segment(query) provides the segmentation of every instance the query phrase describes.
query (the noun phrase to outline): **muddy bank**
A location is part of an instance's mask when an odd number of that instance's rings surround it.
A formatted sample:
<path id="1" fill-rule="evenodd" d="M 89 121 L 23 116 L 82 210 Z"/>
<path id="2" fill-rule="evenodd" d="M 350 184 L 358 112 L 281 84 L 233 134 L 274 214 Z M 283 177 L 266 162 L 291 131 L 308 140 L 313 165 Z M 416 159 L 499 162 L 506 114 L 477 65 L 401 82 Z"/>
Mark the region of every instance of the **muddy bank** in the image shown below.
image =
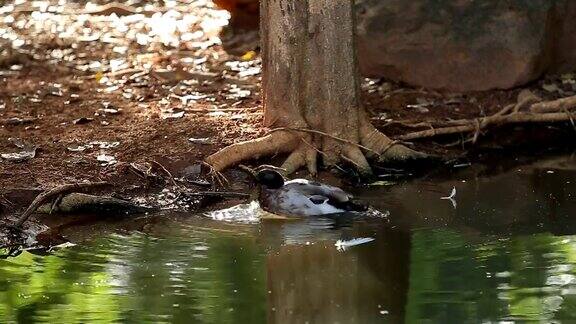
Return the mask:
<path id="1" fill-rule="evenodd" d="M 183 185 L 176 188 L 169 183 L 156 185 L 133 195 L 120 196 L 121 187 L 89 188 L 88 192 L 98 199 L 109 197 L 125 201 L 128 205 L 107 202 L 102 206 L 83 205 L 77 210 L 59 209 L 52 198 L 27 220 L 18 231 L 13 228 L 29 204 L 43 192 L 42 190 L 21 188 L 6 192 L 2 199 L 3 211 L 0 221 L 0 247 L 14 247 L 14 252 L 23 248 L 46 249 L 71 240 L 76 243 L 96 238 L 105 233 L 128 233 L 136 231 L 145 232 L 160 228 L 166 223 L 177 223 L 191 217 L 203 219 L 208 227 L 228 228 L 227 222 L 217 221 L 204 216 L 208 212 L 250 202 L 255 197 L 254 182 L 242 172 L 232 170 L 226 174 L 234 176 L 233 192 L 252 193 L 250 197 L 181 196 L 183 189 L 194 194 L 204 189 Z M 433 163 L 398 166 L 388 166 L 375 169 L 380 173 L 369 179 L 359 179 L 350 174 L 324 172 L 320 174 L 321 180 L 344 188 L 376 208 L 387 212 L 388 208 L 397 208 L 397 202 L 413 199 L 401 193 L 408 187 L 415 191 L 420 186 L 427 188 L 432 184 L 437 188 L 437 198 L 448 194 L 451 186 L 468 179 L 482 182 L 486 179 L 495 179 L 518 172 L 526 172 L 533 169 L 542 169 L 540 173 L 561 174 L 567 164 L 569 170 L 573 170 L 574 160 L 571 156 L 576 148 L 519 149 L 498 155 L 499 150 L 477 150 L 472 153 L 446 161 L 437 161 Z M 395 213 L 393 226 L 403 226 L 420 222 L 423 215 L 417 213 L 418 217 Z M 59 197 L 55 199 L 59 204 L 66 200 Z M 553 203 L 555 198 L 547 197 Z"/>
<path id="2" fill-rule="evenodd" d="M 437 226 L 454 221 L 468 234 L 480 235 L 478 231 L 491 231 L 502 224 L 514 230 L 522 231 L 533 226 L 517 219 L 525 216 L 521 213 L 509 219 L 491 216 L 491 220 L 479 218 L 470 207 L 474 205 L 474 200 L 469 197 L 475 187 L 474 182 L 484 187 L 494 184 L 490 191 L 474 193 L 485 199 L 494 199 L 498 201 L 494 206 L 506 204 L 501 196 L 492 194 L 493 191 L 503 191 L 502 196 L 514 197 L 514 204 L 499 209 L 497 213 L 507 213 L 512 209 L 532 204 L 538 205 L 538 215 L 544 218 L 549 217 L 554 226 L 554 230 L 561 231 L 562 226 L 555 222 L 572 222 L 564 210 L 555 209 L 556 203 L 572 205 L 568 198 L 571 194 L 574 165 L 573 150 L 558 149 L 534 152 L 530 155 L 496 155 L 487 151 L 477 153 L 472 159 L 468 156 L 431 167 L 406 169 L 389 168 L 380 170 L 382 174 L 363 184 L 347 182 L 350 178 L 337 177 L 328 173 L 322 174 L 323 180 L 339 185 L 385 215 L 393 228 L 402 229 L 432 225 Z M 121 209 L 104 212 L 76 212 L 68 213 L 56 211 L 50 214 L 45 210 L 32 216 L 23 226 L 20 232 L 11 228 L 23 212 L 23 208 L 10 207 L 0 220 L 0 247 L 13 246 L 16 254 L 22 247 L 44 250 L 66 242 L 80 243 L 113 233 L 128 234 L 133 232 L 156 233 L 167 226 L 190 221 L 200 226 L 224 232 L 241 230 L 246 219 L 229 216 L 232 222 L 212 219 L 208 212 L 250 202 L 250 197 L 239 199 L 214 199 L 199 201 L 195 204 L 172 204 L 142 213 L 126 213 Z M 10 198 L 28 203 L 41 191 L 21 190 L 12 192 Z M 147 195 L 150 204 L 164 204 L 167 200 L 165 190 L 161 199 L 158 194 L 139 195 L 140 199 Z M 457 188 L 455 205 L 439 199 L 448 194 L 452 188 Z M 562 188 L 548 184 L 542 185 L 541 177 L 565 183 Z M 112 188 L 108 190 L 90 190 L 104 198 L 114 192 Z M 434 206 L 437 218 L 432 219 L 426 211 L 427 203 Z M 245 187 L 243 192 L 251 192 L 250 180 L 239 180 Z M 135 197 L 124 197 L 129 201 L 143 202 Z M 414 205 L 414 195 L 406 192 L 420 192 Z M 514 182 L 525 182 L 529 184 L 516 186 Z M 453 212 L 461 216 L 453 219 Z M 538 187 L 537 191 L 531 191 L 532 186 Z M 533 194 L 535 199 L 524 199 Z M 507 179 L 503 185 L 499 184 L 502 179 Z M 167 187 L 157 187 L 160 192 Z M 530 194 L 517 193 L 513 192 L 529 192 Z M 530 173 L 530 177 L 522 176 Z"/>

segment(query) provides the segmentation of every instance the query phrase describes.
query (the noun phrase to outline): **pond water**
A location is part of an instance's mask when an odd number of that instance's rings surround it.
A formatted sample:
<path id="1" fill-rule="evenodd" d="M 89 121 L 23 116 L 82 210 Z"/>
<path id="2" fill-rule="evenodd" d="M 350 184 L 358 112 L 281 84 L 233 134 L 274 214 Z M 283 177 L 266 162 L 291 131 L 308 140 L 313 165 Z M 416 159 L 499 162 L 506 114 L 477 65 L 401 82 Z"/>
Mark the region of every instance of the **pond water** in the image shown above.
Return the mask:
<path id="1" fill-rule="evenodd" d="M 0 322 L 7 323 L 384 323 L 457 323 L 545 321 L 573 322 L 576 317 L 576 161 L 569 157 L 558 157 L 527 166 L 496 171 L 481 167 L 458 168 L 445 180 L 434 178 L 414 180 L 391 186 L 380 185 L 354 189 L 355 193 L 379 210 L 390 212 L 388 219 L 354 219 L 291 221 L 270 220 L 247 224 L 210 220 L 200 216 L 180 215 L 159 216 L 135 232 L 111 233 L 45 254 L 32 251 L 0 261 Z M 450 200 L 440 198 L 449 195 L 453 187 L 457 190 L 455 207 Z"/>

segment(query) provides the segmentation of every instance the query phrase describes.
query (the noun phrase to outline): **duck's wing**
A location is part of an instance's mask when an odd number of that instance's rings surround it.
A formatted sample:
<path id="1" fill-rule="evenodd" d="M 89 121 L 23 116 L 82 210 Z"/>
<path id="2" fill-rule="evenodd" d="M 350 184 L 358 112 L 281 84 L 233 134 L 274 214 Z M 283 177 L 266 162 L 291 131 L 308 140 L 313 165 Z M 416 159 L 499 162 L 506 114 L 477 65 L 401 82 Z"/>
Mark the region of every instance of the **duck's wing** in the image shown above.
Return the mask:
<path id="1" fill-rule="evenodd" d="M 350 211 L 366 211 L 368 207 L 353 201 L 353 196 L 341 189 L 336 187 L 316 182 L 303 179 L 296 179 L 285 183 L 285 188 L 292 192 L 296 192 L 300 195 L 306 198 L 316 206 L 329 207 L 337 212 Z"/>
<path id="2" fill-rule="evenodd" d="M 268 190 L 261 194 L 259 199 L 261 206 L 263 209 L 276 214 L 295 216 L 313 216 L 340 213 L 344 211 L 328 203 L 329 198 L 323 195 L 309 195 L 299 190 L 300 188 L 292 186 L 284 186 L 278 190 Z"/>
<path id="3" fill-rule="evenodd" d="M 324 184 L 317 182 L 304 179 L 296 179 L 286 182 L 285 187 L 291 189 L 296 190 L 302 194 L 310 197 L 314 197 L 315 200 L 319 201 L 319 197 L 324 197 L 331 202 L 340 203 L 345 203 L 350 201 L 353 197 L 349 194 L 340 188 Z"/>
<path id="4" fill-rule="evenodd" d="M 297 179 L 286 182 L 285 187 L 290 190 L 296 191 L 301 195 L 308 197 L 313 203 L 318 204 L 326 203 L 338 208 L 347 210 L 346 206 L 354 197 L 340 188 L 317 182 L 301 179 Z"/>

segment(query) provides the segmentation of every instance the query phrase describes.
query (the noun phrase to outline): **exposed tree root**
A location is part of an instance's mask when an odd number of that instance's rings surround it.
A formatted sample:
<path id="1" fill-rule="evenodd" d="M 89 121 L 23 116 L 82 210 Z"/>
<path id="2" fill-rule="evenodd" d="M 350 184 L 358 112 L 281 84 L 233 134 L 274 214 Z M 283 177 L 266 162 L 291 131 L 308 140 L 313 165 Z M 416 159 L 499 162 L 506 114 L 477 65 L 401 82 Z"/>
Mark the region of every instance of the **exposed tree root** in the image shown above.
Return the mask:
<path id="1" fill-rule="evenodd" d="M 265 155 L 273 155 L 279 153 L 287 153 L 293 151 L 299 143 L 299 138 L 288 132 L 277 132 L 265 136 L 261 138 L 238 143 L 229 146 L 208 157 L 205 161 L 216 171 L 221 171 L 232 165 L 244 160 L 251 159 L 256 159 Z"/>
<path id="2" fill-rule="evenodd" d="M 405 141 L 459 133 L 474 133 L 467 141 L 475 142 L 483 130 L 490 126 L 498 126 L 510 124 L 564 122 L 575 124 L 576 113 L 569 112 L 576 109 L 576 96 L 545 102 L 538 102 L 539 98 L 527 91 L 520 94 L 516 103 L 508 105 L 493 115 L 481 118 L 454 120 L 432 123 L 407 124 L 408 127 L 427 127 L 428 129 L 398 136 L 395 142 L 371 125 L 365 112 L 361 110 L 357 142 L 335 136 L 327 132 L 312 129 L 284 127 L 274 129 L 267 135 L 261 138 L 232 145 L 208 157 L 207 161 L 215 170 L 220 171 L 243 160 L 281 153 L 290 153 L 282 167 L 288 175 L 305 166 L 312 175 L 316 175 L 318 155 L 322 156 L 329 165 L 336 161 L 345 161 L 355 166 L 359 171 L 369 173 L 370 167 L 366 158 L 377 158 L 379 162 L 425 158 L 426 154 L 415 151 L 403 145 L 399 141 Z M 341 144 L 336 152 L 322 143 L 327 139 Z"/>
<path id="3" fill-rule="evenodd" d="M 576 96 L 568 97 L 546 102 L 535 103 L 530 107 L 530 111 L 537 113 L 560 112 L 574 109 L 576 106 Z"/>
<path id="4" fill-rule="evenodd" d="M 218 171 L 247 159 L 252 159 L 267 155 L 273 155 L 279 153 L 290 153 L 282 166 L 286 174 L 292 173 L 302 167 L 306 167 L 312 176 L 317 174 L 318 155 L 322 156 L 326 165 L 333 165 L 340 161 L 344 161 L 354 165 L 361 173 L 371 173 L 371 168 L 366 157 L 378 158 L 379 161 L 402 160 L 426 157 L 426 155 L 407 148 L 396 141 L 392 141 L 368 122 L 364 122 L 358 128 L 359 135 L 357 142 L 330 134 L 319 130 L 287 127 L 276 128 L 272 130 L 264 137 L 231 145 L 210 156 L 205 161 Z M 328 146 L 327 141 L 331 142 Z"/>
<path id="5" fill-rule="evenodd" d="M 355 166 L 357 170 L 361 172 L 368 173 L 372 172 L 371 168 L 363 152 L 361 152 L 359 148 L 355 146 L 351 145 L 346 145 L 342 148 L 340 159 L 348 162 Z"/>
<path id="6" fill-rule="evenodd" d="M 301 167 L 306 167 L 312 175 L 316 175 L 317 171 L 317 165 L 316 167 L 318 153 L 322 153 L 322 152 L 315 150 L 310 142 L 310 138 L 306 139 L 306 135 L 301 137 L 302 143 L 290 154 L 281 167 L 287 175 L 294 172 Z"/>
<path id="7" fill-rule="evenodd" d="M 493 116 L 474 120 L 470 120 L 468 125 L 454 126 L 450 127 L 436 128 L 407 134 L 398 136 L 399 139 L 404 140 L 411 140 L 451 134 L 471 132 L 478 132 L 482 130 L 487 126 L 496 125 L 527 123 L 565 122 L 570 122 L 576 115 L 568 113 L 548 113 L 544 114 L 522 113 L 516 113 L 511 115 L 499 116 Z"/>
<path id="8" fill-rule="evenodd" d="M 365 146 L 370 148 L 372 152 L 376 152 L 376 156 L 367 155 L 370 157 L 377 157 L 379 162 L 386 162 L 394 160 L 399 161 L 404 161 L 412 159 L 419 159 L 428 157 L 428 155 L 411 149 L 403 145 L 398 141 L 392 140 L 374 127 L 366 118 L 365 121 L 360 123 L 360 140 Z"/>
<path id="9" fill-rule="evenodd" d="M 505 107 L 496 114 L 489 116 L 470 120 L 464 119 L 460 120 L 450 121 L 453 126 L 434 128 L 431 124 L 429 129 L 398 136 L 399 140 L 411 140 L 451 134 L 474 132 L 473 143 L 476 140 L 482 130 L 489 126 L 495 126 L 508 124 L 529 123 L 566 122 L 570 122 L 574 125 L 575 114 L 569 111 L 576 108 L 576 96 L 545 102 L 535 102 L 539 99 L 529 93 L 520 93 L 517 104 L 512 104 Z M 529 110 L 527 113 L 520 110 Z"/>

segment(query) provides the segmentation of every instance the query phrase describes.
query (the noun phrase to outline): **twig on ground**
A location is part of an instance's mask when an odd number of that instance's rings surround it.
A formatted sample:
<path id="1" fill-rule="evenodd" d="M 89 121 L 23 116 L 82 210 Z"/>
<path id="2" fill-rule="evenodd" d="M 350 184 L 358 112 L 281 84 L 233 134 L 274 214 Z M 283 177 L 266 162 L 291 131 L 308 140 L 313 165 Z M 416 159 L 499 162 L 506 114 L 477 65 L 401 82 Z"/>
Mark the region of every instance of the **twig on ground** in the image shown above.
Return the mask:
<path id="1" fill-rule="evenodd" d="M 446 134 L 445 131 L 448 131 L 448 134 L 475 131 L 471 142 L 475 142 L 485 127 L 491 124 L 500 123 L 507 123 L 514 120 L 513 116 L 532 107 L 543 105 L 548 106 L 555 101 L 543 103 L 539 102 L 541 99 L 528 90 L 524 90 L 519 93 L 517 102 L 506 106 L 496 113 L 490 116 L 481 117 L 473 119 L 464 119 L 441 121 L 432 123 L 428 122 L 411 123 L 408 121 L 402 121 L 392 122 L 386 125 L 397 124 L 411 128 L 431 128 L 427 131 L 421 131 L 403 135 L 398 138 L 403 139 L 415 139 L 411 136 L 422 136 L 427 137 Z M 561 101 L 562 107 L 566 107 L 569 103 L 576 106 L 576 99 L 573 101 Z M 553 110 L 549 112 L 561 112 L 558 107 L 559 103 L 551 105 L 559 109 Z M 528 122 L 533 122 L 537 121 L 530 117 Z M 569 113 L 565 109 L 563 112 Z M 549 121 L 545 119 L 543 122 Z M 421 134 L 419 135 L 411 135 L 413 134 Z M 465 126 L 462 128 L 459 126 Z"/>
<path id="2" fill-rule="evenodd" d="M 245 165 L 241 164 L 237 166 L 239 169 L 245 172 L 251 176 L 255 178 L 256 176 L 254 169 L 251 168 Z"/>
<path id="3" fill-rule="evenodd" d="M 507 105 L 502 109 L 492 116 L 500 116 L 505 115 L 509 113 L 514 110 L 517 105 L 518 104 L 511 104 Z"/>
<path id="4" fill-rule="evenodd" d="M 129 74 L 139 74 L 142 76 L 150 72 L 139 68 L 128 68 L 126 69 L 119 70 L 117 71 L 100 74 L 100 78 L 101 77 L 118 77 Z M 97 79 L 99 76 L 98 74 L 90 74 L 92 75 L 84 76 L 80 77 L 80 79 L 89 80 L 93 79 Z"/>
<path id="5" fill-rule="evenodd" d="M 194 113 L 201 113 L 222 112 L 238 112 L 243 113 L 249 111 L 256 111 L 260 109 L 259 107 L 247 107 L 245 108 L 219 108 L 221 109 L 213 108 L 204 108 L 188 109 L 184 110 L 187 112 Z"/>
<path id="6" fill-rule="evenodd" d="M 0 195 L 0 201 L 1 201 L 8 207 L 14 207 L 15 205 L 15 204 L 6 198 L 2 195 Z"/>
<path id="7" fill-rule="evenodd" d="M 135 165 L 135 163 L 130 163 L 128 167 L 128 170 L 136 176 L 145 180 L 148 178 L 146 174 Z"/>
<path id="8" fill-rule="evenodd" d="M 221 187 L 223 187 L 229 183 L 228 179 L 220 172 L 216 170 L 208 163 L 204 161 L 200 161 L 201 164 L 205 166 L 209 169 L 209 173 L 208 174 L 212 179 L 216 179 Z"/>
<path id="9" fill-rule="evenodd" d="M 36 210 L 39 207 L 46 202 L 46 201 L 56 197 L 73 191 L 96 187 L 110 185 L 106 182 L 94 182 L 92 183 L 86 183 L 68 184 L 57 187 L 46 191 L 42 193 L 37 196 L 26 210 L 19 218 L 14 225 L 15 228 L 20 228 L 23 224 Z"/>
<path id="10" fill-rule="evenodd" d="M 152 160 L 151 163 L 155 165 L 159 168 L 168 176 L 170 181 L 175 187 L 179 187 L 180 185 L 176 182 L 174 177 L 173 176 L 170 171 L 169 171 L 160 163 L 154 160 Z"/>
<path id="11" fill-rule="evenodd" d="M 55 210 L 57 205 L 59 204 L 63 197 L 62 193 L 55 198 L 52 203 L 49 211 L 50 216 L 54 210 Z"/>
<path id="12" fill-rule="evenodd" d="M 430 122 L 424 122 L 412 123 L 408 121 L 403 121 L 401 120 L 397 121 L 393 120 L 388 122 L 381 126 L 382 127 L 387 127 L 393 125 L 400 125 L 409 128 L 428 128 L 432 127 L 432 123 Z M 373 119 L 371 120 L 379 120 L 377 119 L 371 118 Z"/>
<path id="13" fill-rule="evenodd" d="M 472 142 L 473 138 L 472 137 L 466 138 L 461 134 L 461 137 L 457 141 L 445 144 L 441 144 L 442 146 L 447 147 L 461 146 L 462 150 L 463 149 L 465 148 L 465 144 Z"/>
<path id="14" fill-rule="evenodd" d="M 283 127 L 279 127 L 281 128 L 276 128 L 269 131 L 266 135 L 269 135 L 275 132 L 282 131 L 291 131 L 309 133 L 315 134 L 328 137 L 332 139 L 358 147 L 374 154 L 378 156 L 382 154 L 367 147 L 357 143 L 352 142 L 352 141 L 335 136 L 321 131 L 310 129 L 299 128 Z"/>

